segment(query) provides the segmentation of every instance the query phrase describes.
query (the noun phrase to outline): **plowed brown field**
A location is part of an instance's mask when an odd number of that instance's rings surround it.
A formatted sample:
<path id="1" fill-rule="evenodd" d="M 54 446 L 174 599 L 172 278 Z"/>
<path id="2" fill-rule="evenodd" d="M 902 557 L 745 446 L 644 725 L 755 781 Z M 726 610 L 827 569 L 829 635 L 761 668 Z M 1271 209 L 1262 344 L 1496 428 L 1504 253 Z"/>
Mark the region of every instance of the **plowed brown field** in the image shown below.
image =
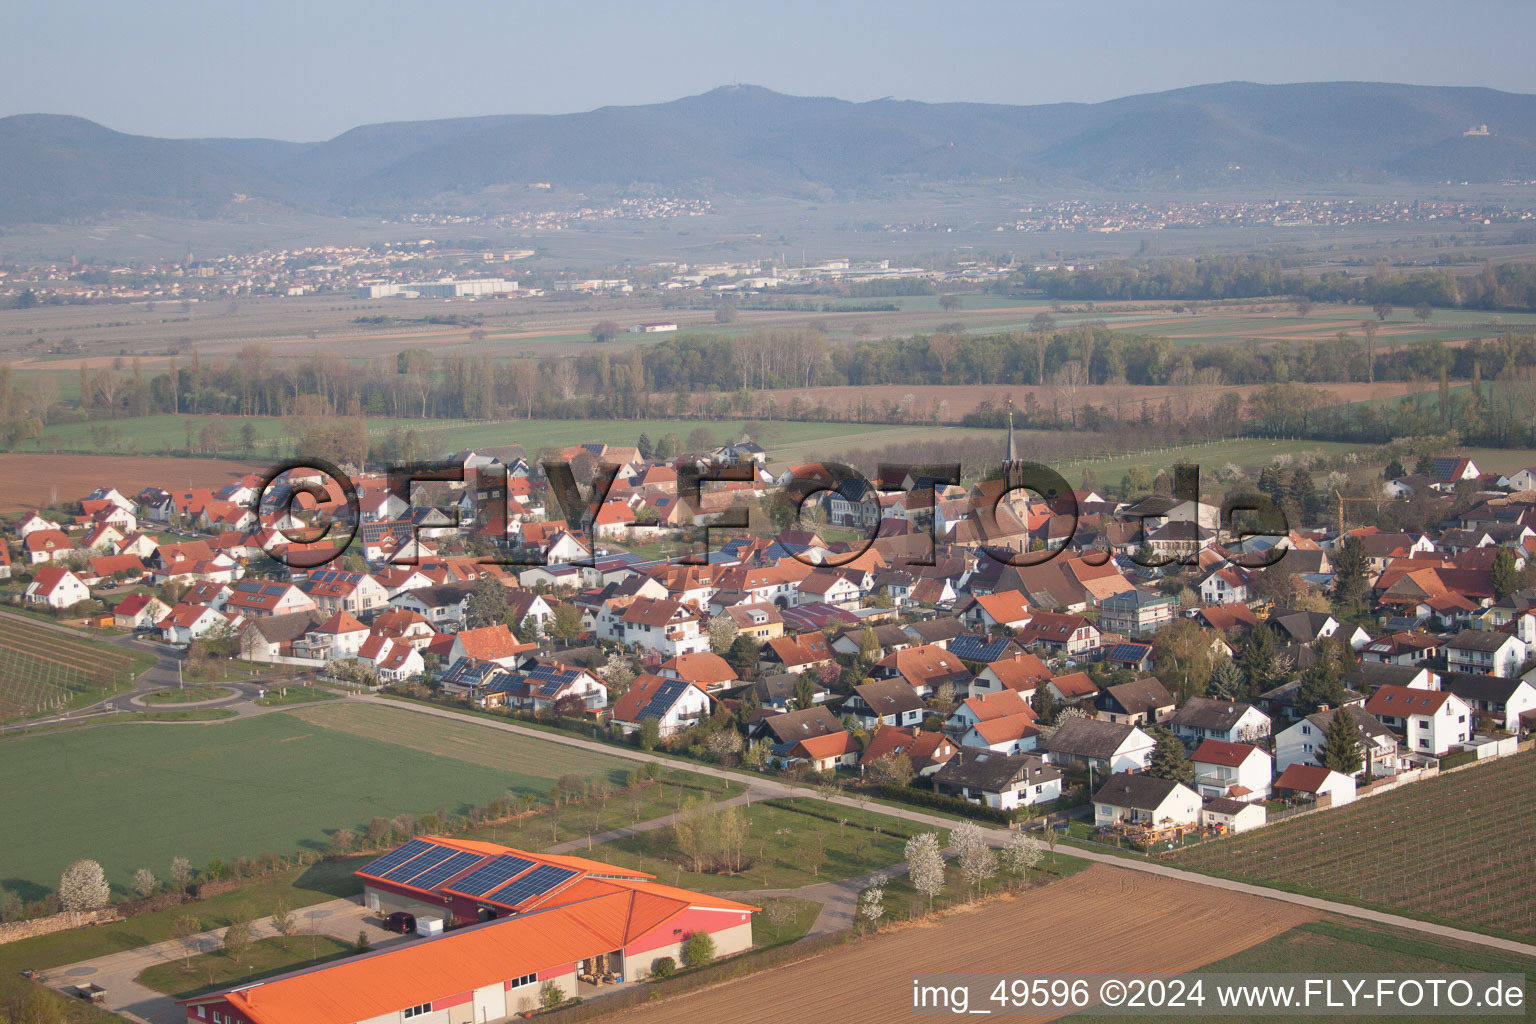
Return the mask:
<path id="1" fill-rule="evenodd" d="M 168 490 L 221 487 L 243 473 L 263 472 L 268 468 L 258 464 L 218 460 L 148 457 L 84 456 L 0 453 L 0 513 L 24 511 L 46 506 L 56 501 L 77 501 L 98 487 L 111 486 L 130 498 L 151 484 Z"/>
<path id="2" fill-rule="evenodd" d="M 1005 972 L 1018 975 L 1183 972 L 1223 958 L 1318 917 L 1307 908 L 1097 864 L 1049 887 L 954 912 L 935 921 L 897 927 L 879 935 L 705 990 L 623 1012 L 624 1024 L 753 1024 L 760 1021 L 911 1021 L 911 979 L 914 972 Z M 1009 1021 L 1050 1020 L 1055 1017 L 1008 1017 Z"/>

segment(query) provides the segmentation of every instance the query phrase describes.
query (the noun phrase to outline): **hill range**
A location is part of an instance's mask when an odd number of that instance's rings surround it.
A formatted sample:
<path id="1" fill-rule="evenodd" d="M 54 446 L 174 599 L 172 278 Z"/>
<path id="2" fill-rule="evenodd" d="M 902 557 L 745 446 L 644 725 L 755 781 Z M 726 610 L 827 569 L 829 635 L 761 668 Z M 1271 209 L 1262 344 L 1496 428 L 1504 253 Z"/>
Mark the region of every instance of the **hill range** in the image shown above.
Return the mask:
<path id="1" fill-rule="evenodd" d="M 1360 83 L 1264 85 L 1233 81 L 1089 104 L 1009 105 L 795 97 L 752 86 L 730 86 L 670 102 L 557 115 L 513 115 L 365 125 L 323 142 L 299 143 L 265 139 L 174 140 L 123 134 L 78 117 L 32 113 L 0 119 L 0 223 L 52 223 L 142 213 L 219 217 L 252 200 L 325 213 L 425 210 L 447 203 L 518 201 L 530 182 L 597 194 L 649 189 L 676 195 L 746 195 L 833 199 L 841 195 L 888 193 L 930 182 L 999 181 L 1032 188 L 1198 189 L 1295 184 L 1489 182 L 1536 179 L 1536 97 L 1479 88 Z"/>

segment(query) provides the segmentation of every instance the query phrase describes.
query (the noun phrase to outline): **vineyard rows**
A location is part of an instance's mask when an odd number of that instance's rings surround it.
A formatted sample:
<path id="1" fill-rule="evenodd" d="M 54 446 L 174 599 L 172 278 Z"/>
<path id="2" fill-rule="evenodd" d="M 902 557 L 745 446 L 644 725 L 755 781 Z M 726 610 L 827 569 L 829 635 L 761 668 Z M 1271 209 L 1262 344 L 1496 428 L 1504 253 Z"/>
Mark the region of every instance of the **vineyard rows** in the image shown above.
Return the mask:
<path id="1" fill-rule="evenodd" d="M 1427 780 L 1343 807 L 1295 818 L 1225 840 L 1205 843 L 1175 855 L 1179 866 L 1215 871 L 1257 883 L 1299 887 L 1347 900 L 1399 909 L 1415 916 L 1440 918 L 1476 929 L 1501 931 L 1524 937 L 1536 936 L 1536 900 L 1529 899 L 1530 880 L 1536 877 L 1536 848 L 1530 841 L 1531 822 L 1536 819 L 1536 753 L 1526 753 Z"/>

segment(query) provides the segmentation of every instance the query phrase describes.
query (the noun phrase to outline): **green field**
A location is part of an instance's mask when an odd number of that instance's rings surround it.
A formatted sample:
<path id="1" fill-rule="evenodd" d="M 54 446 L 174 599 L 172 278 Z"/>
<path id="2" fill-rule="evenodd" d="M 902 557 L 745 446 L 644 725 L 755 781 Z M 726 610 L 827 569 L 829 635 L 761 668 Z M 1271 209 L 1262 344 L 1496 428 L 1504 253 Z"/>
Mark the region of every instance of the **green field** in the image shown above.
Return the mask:
<path id="1" fill-rule="evenodd" d="M 739 438 L 747 425 L 746 421 L 654 420 L 513 420 L 497 422 L 475 422 L 369 417 L 368 427 L 371 438 L 383 438 L 393 429 L 416 432 L 429 458 L 475 446 L 521 444 L 531 459 L 544 447 L 569 447 L 589 440 L 631 446 L 643 432 L 655 441 L 670 431 L 685 443 L 692 432 L 703 427 L 717 444 Z M 110 452 L 147 454 L 184 452 L 187 424 L 192 423 L 194 446 L 203 427 L 215 417 L 156 415 L 143 417 L 49 426 L 40 438 L 24 442 L 14 450 L 21 452 L 71 452 L 100 453 L 104 448 L 93 439 L 92 428 L 113 432 L 104 449 Z M 776 421 L 765 428 L 765 444 L 776 453 L 785 446 L 838 442 L 850 434 L 870 435 L 872 444 L 881 434 L 909 429 L 897 426 Z M 232 458 L 269 456 L 271 442 L 287 437 L 281 420 L 273 417 L 221 417 L 227 439 L 219 454 Z M 239 448 L 240 429 L 249 422 L 257 430 L 256 448 L 248 452 Z"/>
<path id="2" fill-rule="evenodd" d="M 331 831 L 365 825 L 371 817 L 459 810 L 514 791 L 545 795 L 556 777 L 569 772 L 621 782 L 630 766 L 622 760 L 391 708 L 342 705 L 338 702 L 206 726 L 114 725 L 0 741 L 0 818 L 10 836 L 28 836 L 26 843 L 7 843 L 0 884 L 30 900 L 55 887 L 64 865 L 80 857 L 99 859 L 114 884 L 122 887 L 135 869 L 147 866 L 163 876 L 172 857 L 183 854 L 199 867 L 212 859 L 326 847 Z M 327 712 L 346 712 L 329 718 L 337 728 L 321 727 Z"/>
<path id="3" fill-rule="evenodd" d="M 743 866 L 739 873 L 694 872 L 687 867 L 671 828 L 658 829 L 595 846 L 584 854 L 594 859 L 655 874 L 661 882 L 692 889 L 721 892 L 769 888 L 794 888 L 854 876 L 902 861 L 905 838 L 923 829 L 916 824 L 866 810 L 853 811 L 820 801 L 799 799 L 792 802 L 779 800 L 757 803 L 744 810 L 749 826 L 749 836 L 743 847 Z"/>
<path id="4" fill-rule="evenodd" d="M 1515 973 L 1526 975 L 1526 1006 L 1536 997 L 1536 961 L 1498 951 L 1427 938 L 1411 932 L 1332 918 L 1301 925 L 1262 943 L 1198 969 L 1194 974 L 1231 973 L 1276 974 L 1393 973 L 1411 975 L 1482 973 Z M 1166 1019 L 1089 1013 L 1071 1015 L 1072 1024 L 1108 1024 L 1139 1020 Z M 1284 1020 L 1315 1024 L 1327 1021 L 1360 1021 L 1360 1016 L 1287 1016 Z M 1447 1021 L 1487 1021 L 1487 1016 L 1439 1014 L 1416 1019 Z"/>

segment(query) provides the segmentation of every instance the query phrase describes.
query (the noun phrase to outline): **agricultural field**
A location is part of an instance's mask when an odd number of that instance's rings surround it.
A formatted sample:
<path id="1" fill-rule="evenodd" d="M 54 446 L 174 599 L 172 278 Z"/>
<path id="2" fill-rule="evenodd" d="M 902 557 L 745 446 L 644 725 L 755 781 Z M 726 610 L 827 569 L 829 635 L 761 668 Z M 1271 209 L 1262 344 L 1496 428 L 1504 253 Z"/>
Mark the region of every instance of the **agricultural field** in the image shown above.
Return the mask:
<path id="1" fill-rule="evenodd" d="M 48 712 L 89 705 L 130 687 L 137 676 L 153 663 L 152 655 L 127 651 L 80 635 L 76 636 L 8 615 L 0 628 L 0 721 L 32 717 Z"/>
<path id="2" fill-rule="evenodd" d="M 517 791 L 544 797 L 557 777 L 569 773 L 621 782 L 631 766 L 618 759 L 386 707 L 350 707 L 339 702 L 307 705 L 295 710 L 199 726 L 122 724 L 25 736 L 0 742 L 0 817 L 8 831 L 33 837 L 25 846 L 9 849 L 0 884 L 30 900 L 55 887 L 62 867 L 81 856 L 100 859 L 113 885 L 123 887 L 134 870 L 147 865 L 162 875 L 173 856 L 182 855 L 201 867 L 211 859 L 325 848 L 334 829 L 363 827 L 373 816 L 420 815 L 444 808 L 451 813 Z"/>
<path id="3" fill-rule="evenodd" d="M 0 513 L 13 514 L 46 507 L 65 501 L 77 501 L 99 486 L 113 486 L 130 498 L 151 484 L 168 488 L 220 488 L 242 474 L 263 472 L 267 467 L 257 463 L 207 459 L 0 453 Z"/>
<path id="4" fill-rule="evenodd" d="M 1193 973 L 1313 974 L 1390 972 L 1413 975 L 1468 973 L 1514 973 L 1526 975 L 1526 1005 L 1536 996 L 1536 961 L 1515 955 L 1351 920 L 1330 917 L 1300 925 L 1291 930 L 1218 961 L 1205 965 Z M 1074 1024 L 1124 1024 L 1126 1017 L 1080 1013 L 1068 1018 Z M 1296 1016 L 1286 1018 L 1308 1024 L 1336 1021 L 1358 1021 L 1359 1017 Z M 1487 1020 L 1486 1016 L 1436 1014 L 1434 1020 L 1461 1021 Z"/>
<path id="5" fill-rule="evenodd" d="M 956 907 L 936 918 L 886 928 L 884 932 L 715 987 L 625 1010 L 625 1021 L 637 1024 L 676 1024 L 704 1020 L 726 1024 L 748 1024 L 761 1019 L 765 1005 L 785 1020 L 910 1021 L 912 964 L 934 972 L 1021 971 L 1039 974 L 1185 972 L 1272 939 L 1317 916 L 1310 911 L 1278 902 L 1096 864 L 1064 880 L 1023 894 L 1012 893 Z M 1126 928 L 1127 912 L 1134 906 L 1136 928 Z M 1177 936 L 1177 942 L 1157 941 L 1156 936 Z"/>
<path id="6" fill-rule="evenodd" d="M 1536 850 L 1530 845 L 1530 822 L 1536 813 L 1536 753 L 1529 752 L 1410 785 L 1343 807 L 1275 823 L 1263 829 L 1173 853 L 1170 862 L 1178 866 L 1296 892 L 1349 902 L 1526 940 L 1536 936 L 1536 901 L 1509 896 L 1525 891 L 1536 868 Z"/>

